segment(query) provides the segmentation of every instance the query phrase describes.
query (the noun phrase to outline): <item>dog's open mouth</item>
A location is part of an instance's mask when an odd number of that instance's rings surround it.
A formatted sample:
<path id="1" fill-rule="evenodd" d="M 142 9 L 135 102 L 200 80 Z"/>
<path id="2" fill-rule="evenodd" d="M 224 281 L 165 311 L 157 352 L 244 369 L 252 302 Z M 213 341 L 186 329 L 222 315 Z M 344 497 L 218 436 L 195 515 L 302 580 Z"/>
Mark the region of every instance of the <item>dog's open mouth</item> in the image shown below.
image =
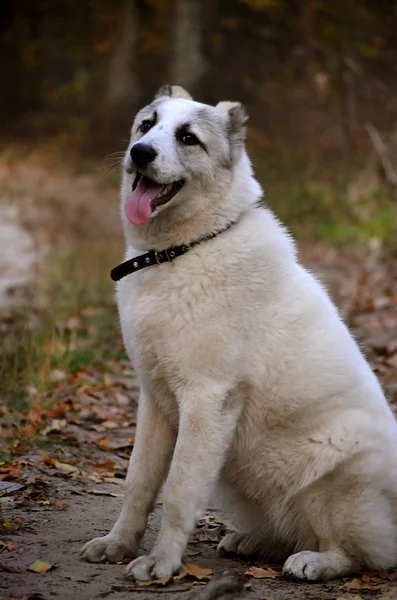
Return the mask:
<path id="1" fill-rule="evenodd" d="M 125 206 L 125 213 L 128 220 L 132 223 L 138 225 L 142 225 L 147 221 L 154 210 L 167 203 L 177 194 L 184 184 L 184 180 L 180 180 L 167 184 L 162 184 L 154 181 L 138 172 L 132 184 L 132 190 L 128 196 Z"/>

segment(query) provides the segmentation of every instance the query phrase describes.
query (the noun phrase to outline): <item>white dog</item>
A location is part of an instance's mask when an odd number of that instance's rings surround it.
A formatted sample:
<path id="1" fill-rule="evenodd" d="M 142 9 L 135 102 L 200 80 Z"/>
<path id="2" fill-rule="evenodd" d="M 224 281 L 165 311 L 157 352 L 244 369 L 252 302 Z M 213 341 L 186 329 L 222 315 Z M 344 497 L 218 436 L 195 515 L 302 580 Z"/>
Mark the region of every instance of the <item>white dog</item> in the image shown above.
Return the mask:
<path id="1" fill-rule="evenodd" d="M 222 102 L 215 107 L 195 102 L 183 88 L 167 86 L 136 117 L 125 161 L 121 198 L 122 216 L 127 244 L 126 262 L 113 271 L 119 281 L 117 296 L 124 341 L 141 385 L 136 442 L 130 461 L 123 510 L 109 535 L 87 542 L 81 554 L 89 561 L 120 561 L 126 556 L 135 556 L 155 499 L 165 480 L 161 528 L 151 554 L 137 558 L 127 566 L 127 575 L 138 580 L 167 577 L 179 570 L 188 539 L 213 492 L 237 529 L 221 540 L 220 551 L 245 555 L 257 552 L 284 562 L 284 575 L 314 581 L 338 577 L 360 568 L 385 569 L 397 563 L 397 426 L 377 380 L 322 286 L 299 264 L 292 239 L 270 211 L 257 205 L 263 192 L 253 176 L 244 145 L 246 116 L 239 103 Z"/>

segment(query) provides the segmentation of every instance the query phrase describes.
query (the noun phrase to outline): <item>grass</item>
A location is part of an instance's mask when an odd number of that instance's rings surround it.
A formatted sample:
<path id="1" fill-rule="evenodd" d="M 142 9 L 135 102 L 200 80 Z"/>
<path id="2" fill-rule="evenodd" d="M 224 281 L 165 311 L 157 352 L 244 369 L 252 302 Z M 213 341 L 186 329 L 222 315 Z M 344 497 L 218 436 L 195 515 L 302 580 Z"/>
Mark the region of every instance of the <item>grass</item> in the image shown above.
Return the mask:
<path id="1" fill-rule="evenodd" d="M 266 192 L 266 202 L 276 213 L 281 220 L 288 225 L 297 237 L 303 239 L 324 240 L 336 245 L 353 244 L 365 244 L 375 239 L 382 245 L 386 245 L 394 241 L 397 229 L 397 213 L 394 196 L 387 187 L 379 185 L 368 190 L 359 187 L 355 180 L 328 183 L 326 179 L 318 181 L 301 181 L 297 178 L 283 178 L 275 174 L 262 178 Z"/>
<path id="2" fill-rule="evenodd" d="M 74 375 L 88 369 L 96 371 L 99 375 L 105 373 L 109 361 L 123 358 L 124 354 L 113 295 L 113 285 L 109 276 L 109 270 L 121 258 L 119 249 L 111 251 L 106 244 L 95 243 L 86 247 L 79 245 L 62 258 L 55 259 L 46 269 L 46 273 L 35 291 L 35 297 L 31 307 L 14 313 L 6 328 L 5 343 L 1 345 L 0 356 L 2 391 L 2 415 L 0 419 L 6 429 L 11 427 L 15 431 L 23 427 L 26 414 L 33 409 L 46 410 L 59 400 L 57 396 L 59 382 L 65 380 L 70 384 Z M 38 439 L 31 439 L 36 445 Z"/>

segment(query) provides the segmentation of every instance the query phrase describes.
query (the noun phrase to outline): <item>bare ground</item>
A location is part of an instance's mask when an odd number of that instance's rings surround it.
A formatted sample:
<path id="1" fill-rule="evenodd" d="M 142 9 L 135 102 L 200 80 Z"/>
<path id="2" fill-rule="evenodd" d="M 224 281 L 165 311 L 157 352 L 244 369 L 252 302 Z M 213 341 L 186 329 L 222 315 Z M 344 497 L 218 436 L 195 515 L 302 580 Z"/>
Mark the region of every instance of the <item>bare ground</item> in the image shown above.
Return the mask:
<path id="1" fill-rule="evenodd" d="M 283 580 L 280 575 L 281 566 L 217 557 L 216 546 L 227 525 L 222 515 L 209 510 L 190 542 L 185 557 L 188 572 L 180 579 L 144 586 L 124 579 L 124 566 L 113 564 L 90 564 L 80 560 L 79 551 L 85 541 L 108 532 L 120 510 L 123 489 L 121 484 L 134 438 L 137 390 L 132 370 L 124 359 L 108 359 L 104 373 L 87 366 L 70 374 L 55 370 L 45 397 L 47 404 L 33 398 L 32 407 L 24 417 L 22 432 L 6 420 L 5 435 L 11 431 L 10 452 L 0 463 L 0 599 L 50 600 L 111 598 L 121 600 L 136 596 L 144 600 L 155 597 L 182 598 L 198 594 L 211 575 L 210 571 L 236 570 L 244 575 L 248 597 L 275 600 L 362 598 L 397 598 L 397 572 L 368 573 L 325 584 L 303 584 Z M 324 245 L 310 244 L 303 247 L 303 258 L 325 281 L 380 377 L 393 407 L 397 404 L 397 276 L 396 265 L 364 249 L 336 250 Z M 8 202 L 19 204 L 29 198 L 29 210 L 24 210 L 20 222 L 39 240 L 38 245 L 50 253 L 56 239 L 72 240 L 72 244 L 83 235 L 93 240 L 98 234 L 118 246 L 120 236 L 117 223 L 117 189 L 105 186 L 95 177 L 73 175 L 29 158 L 23 162 L 5 159 L 0 167 L 0 176 L 8 186 Z M 161 507 L 160 503 L 151 518 L 141 551 L 149 552 L 158 530 Z M 49 564 L 36 567 L 49 570 L 39 574 L 29 567 L 38 560 Z M 27 445 L 26 436 L 34 433 L 40 436 Z M 91 218 L 96 227 L 85 227 L 84 221 Z M 71 328 L 81 326 L 73 322 Z"/>

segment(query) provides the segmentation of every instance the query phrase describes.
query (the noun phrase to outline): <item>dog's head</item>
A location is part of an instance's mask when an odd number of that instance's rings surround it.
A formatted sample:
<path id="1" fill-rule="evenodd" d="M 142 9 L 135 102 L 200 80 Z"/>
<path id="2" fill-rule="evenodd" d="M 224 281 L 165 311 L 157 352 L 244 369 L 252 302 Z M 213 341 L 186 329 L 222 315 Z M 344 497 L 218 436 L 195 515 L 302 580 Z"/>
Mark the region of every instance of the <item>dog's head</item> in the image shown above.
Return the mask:
<path id="1" fill-rule="evenodd" d="M 153 102 L 139 112 L 133 124 L 131 139 L 124 161 L 124 212 L 129 222 L 135 225 L 142 225 L 172 206 L 179 206 L 195 198 L 208 197 L 210 202 L 225 193 L 233 178 L 233 168 L 239 161 L 244 151 L 245 129 L 246 116 L 241 104 L 233 102 L 221 102 L 215 107 L 197 102 L 180 86 L 164 86 L 158 92 Z"/>

